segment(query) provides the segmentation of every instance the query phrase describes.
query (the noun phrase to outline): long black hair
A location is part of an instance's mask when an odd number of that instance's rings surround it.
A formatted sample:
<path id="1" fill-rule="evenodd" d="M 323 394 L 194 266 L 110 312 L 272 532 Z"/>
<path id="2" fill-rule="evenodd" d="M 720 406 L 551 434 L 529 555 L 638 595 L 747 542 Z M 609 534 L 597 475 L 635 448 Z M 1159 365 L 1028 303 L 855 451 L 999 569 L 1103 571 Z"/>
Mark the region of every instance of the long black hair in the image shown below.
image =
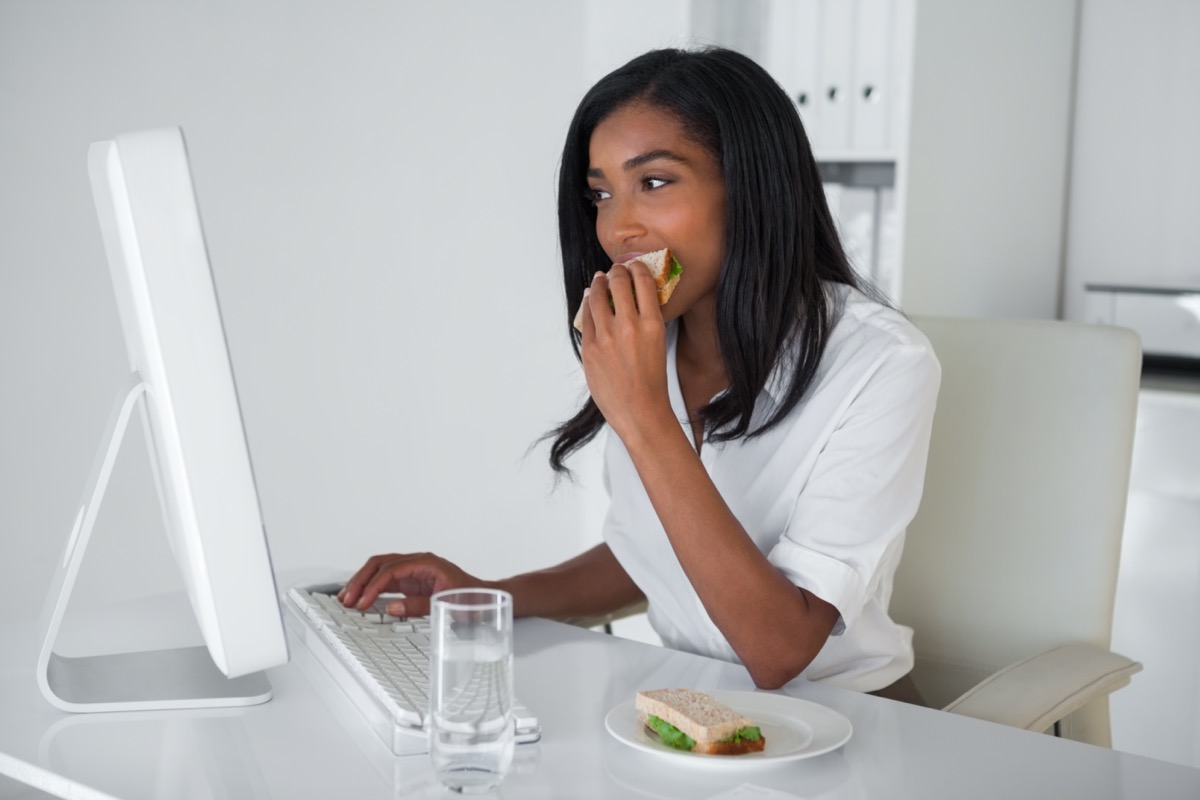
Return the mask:
<path id="1" fill-rule="evenodd" d="M 580 356 L 581 338 L 571 322 L 594 273 L 612 266 L 596 235 L 596 210 L 586 194 L 590 139 L 595 128 L 618 108 L 641 102 L 678 119 L 687 136 L 717 157 L 726 191 L 725 255 L 716 290 L 716 323 L 721 354 L 730 383 L 727 391 L 700 411 L 711 442 L 758 435 L 774 427 L 799 403 L 813 379 L 837 314 L 824 287 L 825 281 L 863 288 L 842 248 L 807 136 L 790 98 L 762 67 L 739 53 L 721 47 L 696 50 L 659 49 L 637 57 L 600 80 L 583 98 L 569 126 L 560 167 L 558 195 L 559 230 L 566 301 L 566 323 L 576 355 Z M 594 437 L 605 421 L 591 397 L 574 416 L 551 431 L 550 464 L 557 473 L 569 473 L 564 460 Z M 772 414 L 751 431 L 754 403 L 775 366 L 785 357 L 792 360 L 787 392 Z"/>

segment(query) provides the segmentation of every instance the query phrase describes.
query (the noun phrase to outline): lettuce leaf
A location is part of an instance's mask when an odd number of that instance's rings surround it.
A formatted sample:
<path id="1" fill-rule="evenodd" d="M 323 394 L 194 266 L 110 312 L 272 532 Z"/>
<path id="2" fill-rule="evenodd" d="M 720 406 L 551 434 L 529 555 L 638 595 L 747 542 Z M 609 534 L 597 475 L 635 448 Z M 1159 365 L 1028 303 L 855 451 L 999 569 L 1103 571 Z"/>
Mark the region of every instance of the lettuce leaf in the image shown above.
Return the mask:
<path id="1" fill-rule="evenodd" d="M 647 723 L 659 736 L 663 743 L 673 748 L 690 751 L 695 745 L 695 741 L 677 728 L 654 715 L 647 715 Z"/>
<path id="2" fill-rule="evenodd" d="M 726 739 L 719 740 L 723 742 L 757 741 L 762 738 L 761 730 L 757 727 L 752 727 L 748 726 L 740 729 L 732 736 Z"/>
<path id="3" fill-rule="evenodd" d="M 668 279 L 673 278 L 682 273 L 683 268 L 682 267 L 678 260 L 672 257 L 672 262 L 668 277 Z"/>

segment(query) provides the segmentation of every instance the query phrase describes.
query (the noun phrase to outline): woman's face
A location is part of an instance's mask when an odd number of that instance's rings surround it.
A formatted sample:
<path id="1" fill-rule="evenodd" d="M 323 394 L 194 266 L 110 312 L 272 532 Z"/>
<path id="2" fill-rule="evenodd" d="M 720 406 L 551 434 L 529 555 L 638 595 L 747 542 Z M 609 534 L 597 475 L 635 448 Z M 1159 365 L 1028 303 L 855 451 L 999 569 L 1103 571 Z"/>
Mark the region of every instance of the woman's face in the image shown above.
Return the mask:
<path id="1" fill-rule="evenodd" d="M 642 102 L 618 108 L 595 128 L 589 143 L 588 187 L 597 211 L 596 232 L 601 245 L 613 263 L 622 263 L 668 246 L 684 269 L 675 293 L 662 309 L 664 320 L 675 319 L 702 302 L 715 306 L 715 289 L 724 257 L 725 191 L 720 167 L 714 154 L 685 135 L 682 127 L 674 117 Z"/>

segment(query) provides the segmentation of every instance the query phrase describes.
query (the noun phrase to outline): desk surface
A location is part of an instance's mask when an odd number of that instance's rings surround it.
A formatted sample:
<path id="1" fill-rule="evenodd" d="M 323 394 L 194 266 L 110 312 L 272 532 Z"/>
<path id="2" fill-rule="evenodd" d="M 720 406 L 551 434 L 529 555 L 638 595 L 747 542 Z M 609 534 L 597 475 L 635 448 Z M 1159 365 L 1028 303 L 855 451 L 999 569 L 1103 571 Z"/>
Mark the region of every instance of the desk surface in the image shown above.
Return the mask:
<path id="1" fill-rule="evenodd" d="M 543 741 L 518 747 L 513 770 L 495 796 L 506 798 L 707 798 L 748 783 L 808 798 L 1011 798 L 1015 797 L 1200 798 L 1200 771 L 860 694 L 808 684 L 787 688 L 786 693 L 832 707 L 850 719 L 855 734 L 842 749 L 809 759 L 772 766 L 698 771 L 622 745 L 608 735 L 602 722 L 607 712 L 642 688 L 685 686 L 706 689 L 753 690 L 744 668 L 543 620 L 519 620 L 516 627 L 516 693 L 540 715 Z M 74 798 L 350 798 L 448 797 L 434 781 L 427 756 L 393 757 L 347 702 L 305 666 L 301 646 L 293 647 L 293 662 L 269 672 L 276 694 L 270 703 L 249 708 L 206 711 L 71 715 L 56 710 L 43 700 L 34 681 L 36 625 L 0 625 L 0 772 L 51 793 Z M 87 633 L 115 649 L 123 643 L 100 624 Z"/>

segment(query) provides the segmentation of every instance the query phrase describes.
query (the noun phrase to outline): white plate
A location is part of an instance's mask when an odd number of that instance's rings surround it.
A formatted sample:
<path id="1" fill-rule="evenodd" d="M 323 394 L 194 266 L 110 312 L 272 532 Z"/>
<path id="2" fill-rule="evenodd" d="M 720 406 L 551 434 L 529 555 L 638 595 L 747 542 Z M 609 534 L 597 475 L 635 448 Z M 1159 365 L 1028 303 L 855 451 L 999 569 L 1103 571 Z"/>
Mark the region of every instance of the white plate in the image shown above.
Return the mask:
<path id="1" fill-rule="evenodd" d="M 767 742 L 763 751 L 736 756 L 712 755 L 679 750 L 663 744 L 639 720 L 633 699 L 614 708 L 606 715 L 605 726 L 609 733 L 620 742 L 646 752 L 696 764 L 730 766 L 779 762 L 811 757 L 837 749 L 851 738 L 852 726 L 848 719 L 836 711 L 815 703 L 784 695 L 733 691 L 714 691 L 709 693 L 720 702 L 731 707 L 751 720 L 760 728 Z"/>

